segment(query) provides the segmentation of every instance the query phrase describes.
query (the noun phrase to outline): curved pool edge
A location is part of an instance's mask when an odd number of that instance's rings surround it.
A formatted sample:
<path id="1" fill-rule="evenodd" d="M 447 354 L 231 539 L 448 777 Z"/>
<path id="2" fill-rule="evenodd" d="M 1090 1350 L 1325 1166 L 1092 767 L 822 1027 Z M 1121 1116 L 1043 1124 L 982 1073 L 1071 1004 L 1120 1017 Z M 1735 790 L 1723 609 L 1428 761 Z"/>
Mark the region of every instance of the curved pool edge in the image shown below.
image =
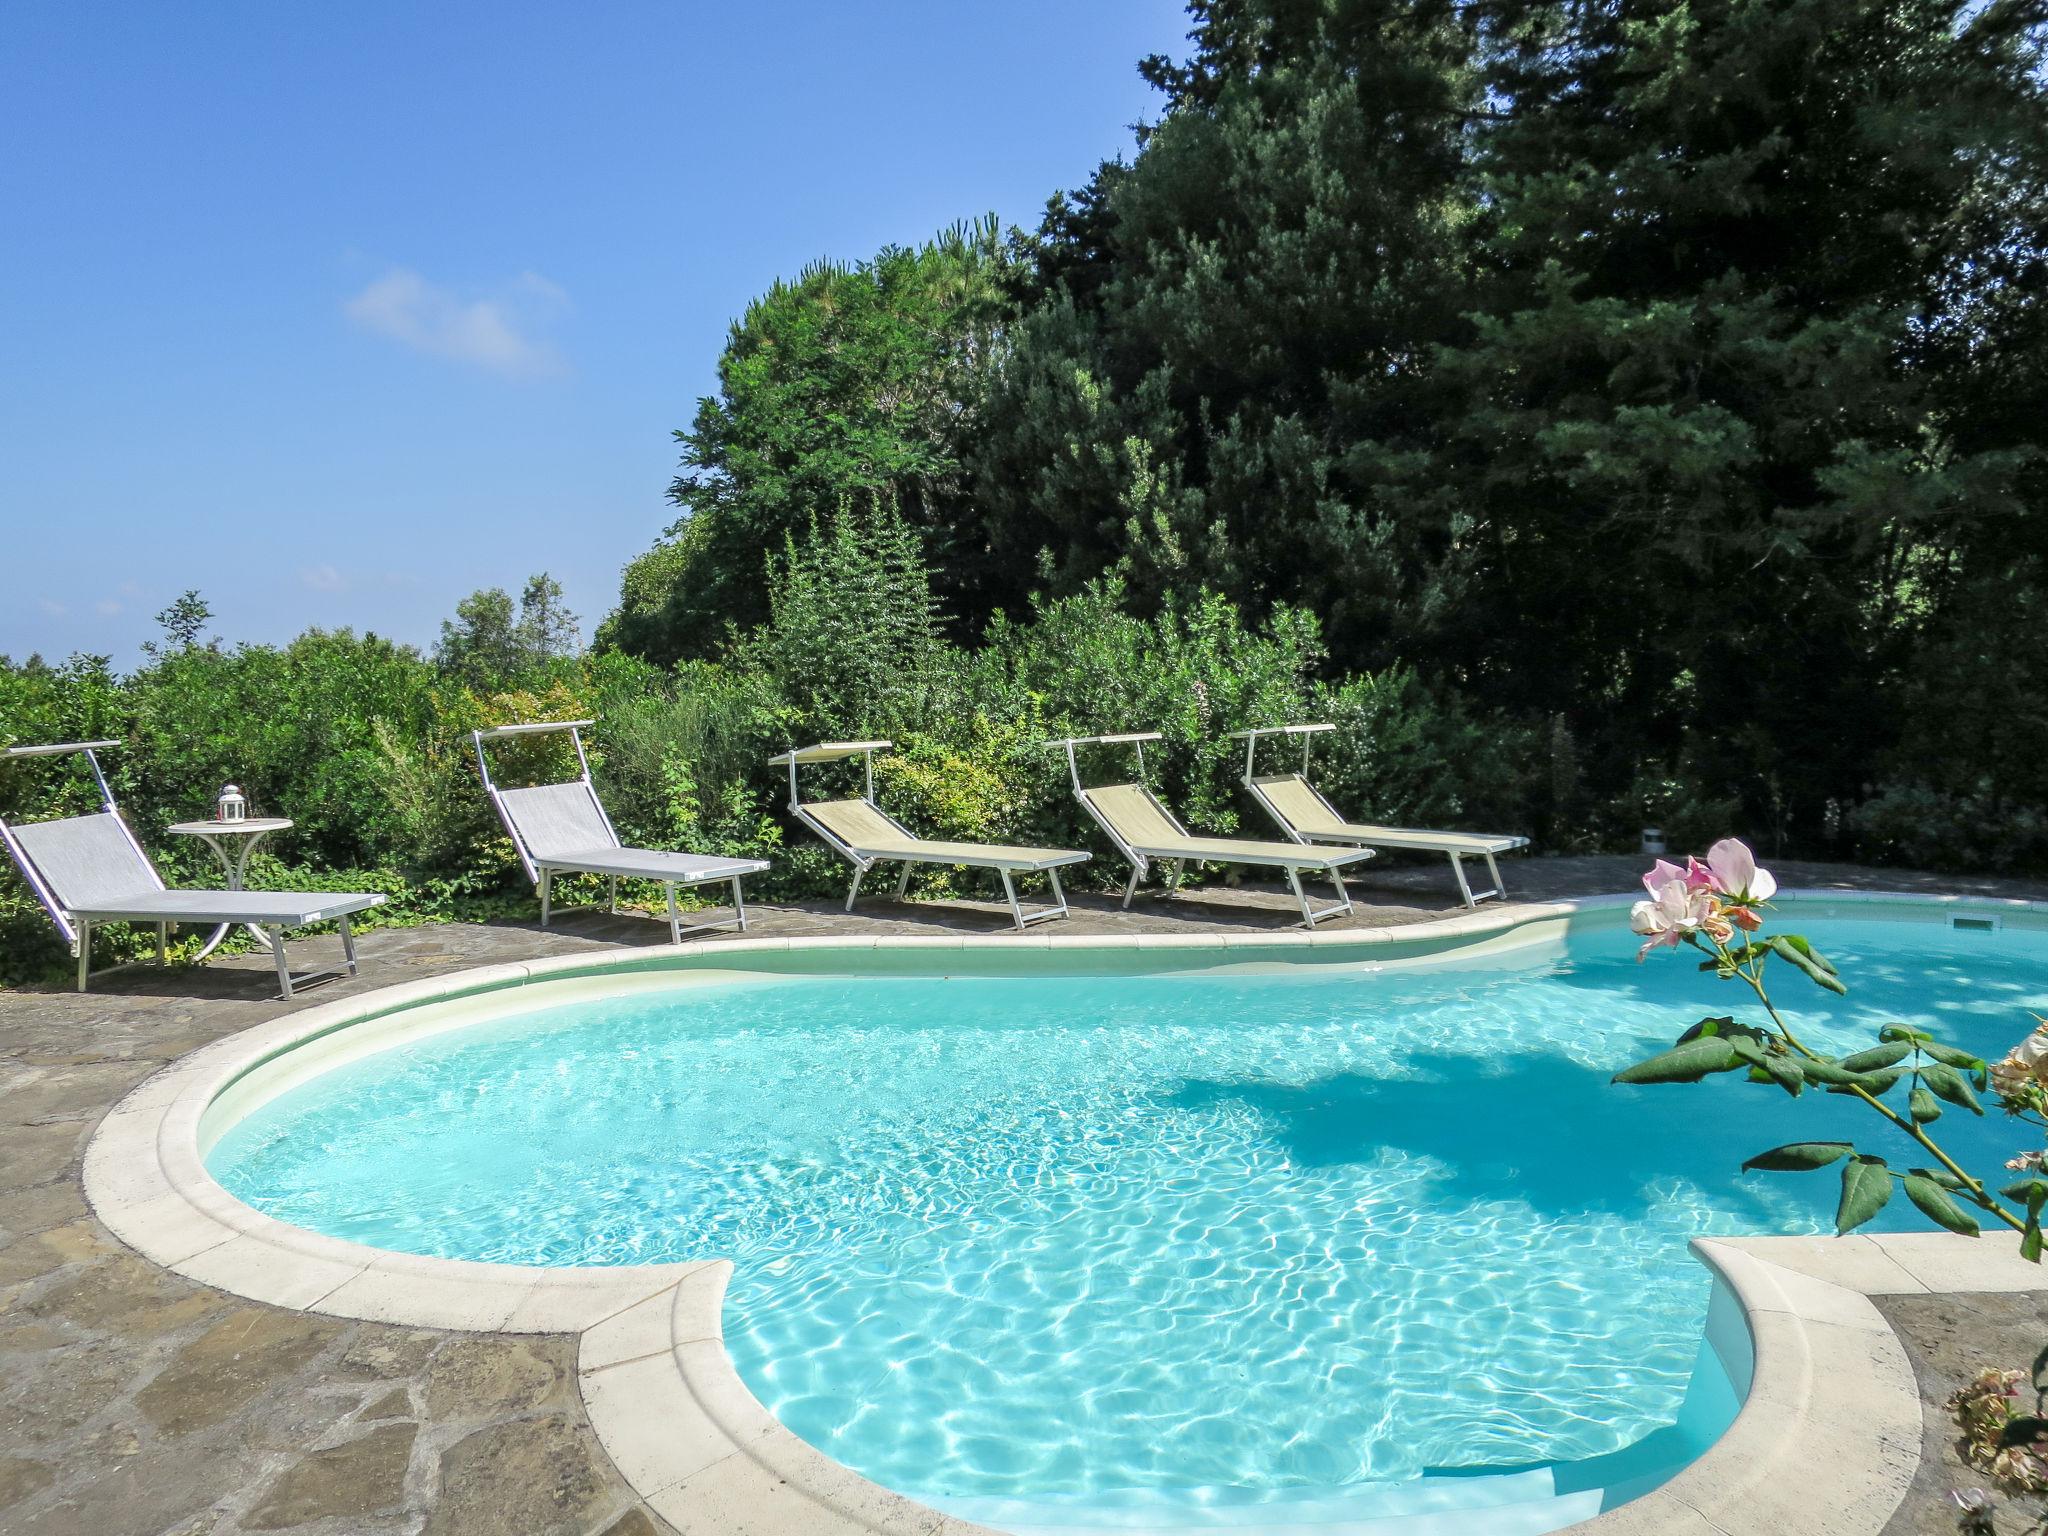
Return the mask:
<path id="1" fill-rule="evenodd" d="M 215 1183 L 202 1162 L 207 1110 L 266 1066 L 307 1047 L 342 1050 L 348 1031 L 386 1020 L 385 1045 L 406 1037 L 403 1016 L 424 1006 L 595 977 L 741 969 L 800 972 L 844 951 L 961 951 L 994 975 L 1038 968 L 1050 951 L 1160 969 L 1238 972 L 1261 968 L 1258 950 L 1292 950 L 1320 963 L 1421 961 L 1558 939 L 1574 921 L 1619 922 L 1629 896 L 1497 908 L 1383 929 L 1224 935 L 853 937 L 731 940 L 481 967 L 318 1005 L 203 1047 L 153 1075 L 105 1116 L 86 1150 L 83 1182 L 90 1207 L 118 1239 L 156 1263 L 216 1289 L 281 1308 L 435 1329 L 579 1335 L 578 1382 L 593 1426 L 623 1476 L 650 1506 L 690 1530 L 983 1531 L 868 1481 L 791 1433 L 751 1395 L 725 1352 L 719 1310 L 731 1265 L 723 1259 L 594 1270 L 486 1264 L 397 1253 L 322 1236 L 257 1213 Z M 1696 1240 L 1691 1247 L 1739 1305 L 1754 1348 L 1754 1380 L 1733 1425 L 1670 1481 L 1568 1529 L 1591 1536 L 1795 1529 L 1876 1535 L 1901 1501 L 1920 1458 L 1921 1404 L 1905 1351 L 1869 1297 L 1906 1291 L 2048 1291 L 2041 1272 L 1999 1241 L 1932 1233 L 1869 1237 Z M 1786 891 L 1787 904 L 1919 907 L 1932 919 L 1961 905 L 2048 921 L 2048 904 L 1917 892 Z M 1205 965 L 1187 951 L 1220 953 Z"/>

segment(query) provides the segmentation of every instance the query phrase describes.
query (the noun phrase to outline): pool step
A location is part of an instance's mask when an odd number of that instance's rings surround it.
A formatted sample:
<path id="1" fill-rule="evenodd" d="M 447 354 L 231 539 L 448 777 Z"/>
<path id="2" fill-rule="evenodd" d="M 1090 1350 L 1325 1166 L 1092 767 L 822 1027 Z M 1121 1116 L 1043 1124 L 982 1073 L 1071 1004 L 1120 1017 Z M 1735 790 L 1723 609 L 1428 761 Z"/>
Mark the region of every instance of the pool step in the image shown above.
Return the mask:
<path id="1" fill-rule="evenodd" d="M 1299 1495 L 1250 1499 L 1231 1489 L 1169 1501 L 1156 1497 L 1125 1503 L 1099 1499 L 1087 1503 L 993 1498 L 945 1500 L 940 1506 L 950 1513 L 1016 1536 L 1212 1536 L 1224 1532 L 1263 1536 L 1540 1536 L 1597 1514 L 1603 1506 L 1602 1488 L 1559 1491 L 1549 1468 L 1481 1476 L 1427 1476 L 1397 1483 L 1361 1484 L 1326 1490 L 1303 1490 Z"/>
<path id="2" fill-rule="evenodd" d="M 1615 1450 L 1572 1460 L 1427 1470 L 1414 1478 L 1272 1492 L 1236 1487 L 1114 1491 L 1066 1498 L 925 1498 L 946 1512 L 1016 1536 L 1545 1536 L 1635 1498 L 1666 1481 L 1700 1455 L 1733 1422 L 1749 1383 L 1749 1337 L 1732 1294 L 1717 1286 L 1692 1377 L 1676 1421 Z"/>

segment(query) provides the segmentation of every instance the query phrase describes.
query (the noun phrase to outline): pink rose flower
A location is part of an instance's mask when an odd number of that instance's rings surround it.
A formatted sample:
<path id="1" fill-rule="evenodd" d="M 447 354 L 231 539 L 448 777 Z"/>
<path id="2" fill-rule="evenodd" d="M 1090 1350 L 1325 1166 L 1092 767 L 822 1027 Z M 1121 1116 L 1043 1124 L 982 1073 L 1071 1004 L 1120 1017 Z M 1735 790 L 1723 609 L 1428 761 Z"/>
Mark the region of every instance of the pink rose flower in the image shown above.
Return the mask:
<path id="1" fill-rule="evenodd" d="M 1726 920 L 1719 918 L 1711 891 L 1689 887 L 1683 871 L 1676 870 L 1675 866 L 1662 865 L 1676 876 L 1651 889 L 1651 899 L 1639 901 L 1631 908 L 1630 924 L 1632 931 L 1648 939 L 1639 951 L 1639 963 L 1655 948 L 1676 945 L 1685 937 L 1703 928 L 1727 930 Z"/>
<path id="2" fill-rule="evenodd" d="M 1775 879 L 1769 872 L 1758 867 L 1752 852 L 1742 841 L 1731 838 L 1715 843 L 1708 853 L 1704 870 L 1714 889 L 1741 905 L 1771 900 L 1778 888 Z"/>

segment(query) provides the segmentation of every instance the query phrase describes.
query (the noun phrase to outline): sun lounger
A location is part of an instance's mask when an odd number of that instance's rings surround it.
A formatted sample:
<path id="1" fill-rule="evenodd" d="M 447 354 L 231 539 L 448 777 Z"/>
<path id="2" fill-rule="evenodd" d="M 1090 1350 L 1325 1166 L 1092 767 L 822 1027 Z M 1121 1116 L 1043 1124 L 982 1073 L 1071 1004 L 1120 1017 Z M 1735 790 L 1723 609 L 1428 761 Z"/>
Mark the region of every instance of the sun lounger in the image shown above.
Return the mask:
<path id="1" fill-rule="evenodd" d="M 1169 893 L 1177 887 L 1181 867 L 1188 863 L 1218 863 L 1273 867 L 1283 870 L 1302 912 L 1303 926 L 1311 928 L 1327 917 L 1351 914 L 1353 907 L 1343 881 L 1342 868 L 1373 857 L 1370 849 L 1338 847 L 1312 849 L 1294 843 L 1191 835 L 1143 782 L 1143 743 L 1163 739 L 1158 732 L 1072 738 L 1047 744 L 1065 749 L 1076 797 L 1133 867 L 1122 904 L 1128 908 L 1152 861 L 1170 862 L 1176 867 Z M 1089 788 L 1081 783 L 1075 749 L 1084 745 L 1127 745 L 1136 747 L 1139 777 L 1137 782 Z M 1335 888 L 1337 903 L 1313 908 L 1300 882 L 1303 871 L 1329 876 Z"/>
<path id="2" fill-rule="evenodd" d="M 282 995 L 289 1000 L 298 985 L 338 972 L 325 971 L 293 977 L 288 967 L 282 931 L 328 921 L 337 921 L 348 975 L 358 971 L 349 916 L 382 904 L 384 896 L 366 893 L 168 890 L 122 817 L 97 761 L 96 750 L 119 745 L 116 741 L 9 747 L 0 755 L 7 758 L 83 754 L 98 787 L 104 809 L 96 814 L 12 825 L 0 820 L 0 839 L 62 937 L 74 947 L 78 959 L 77 988 L 84 993 L 90 977 L 91 928 L 114 921 L 155 926 L 159 962 L 165 958 L 168 929 L 173 924 L 245 924 L 267 931 Z"/>
<path id="3" fill-rule="evenodd" d="M 1313 735 L 1334 731 L 1332 723 L 1318 723 L 1261 728 L 1231 734 L 1247 741 L 1244 785 L 1290 839 L 1298 843 L 1341 843 L 1380 848 L 1446 853 L 1466 907 L 1488 898 L 1504 898 L 1504 884 L 1495 855 L 1528 846 L 1528 837 L 1399 828 L 1352 822 L 1343 817 L 1308 780 L 1309 754 Z M 1256 776 L 1254 761 L 1258 740 L 1270 736 L 1299 736 L 1302 741 L 1302 767 L 1299 773 Z M 1461 860 L 1466 856 L 1484 858 L 1492 880 L 1492 889 L 1474 893 L 1467 879 Z"/>
<path id="4" fill-rule="evenodd" d="M 747 927 L 741 878 L 769 869 L 767 861 L 623 847 L 593 786 L 579 731 L 595 722 L 585 721 L 509 725 L 471 733 L 483 783 L 541 900 L 541 926 L 551 922 L 553 881 L 560 874 L 589 873 L 607 877 L 607 908 L 615 913 L 620 878 L 649 880 L 663 885 L 672 943 L 691 935 Z M 578 778 L 560 783 L 505 789 L 492 781 L 483 744 L 487 741 L 561 731 L 569 732 L 581 770 Z M 676 902 L 675 888 L 730 883 L 734 917 L 683 928 Z"/>
<path id="5" fill-rule="evenodd" d="M 899 901 L 905 896 L 912 867 L 919 863 L 990 869 L 998 874 L 1018 932 L 1031 924 L 1066 917 L 1069 911 L 1057 873 L 1058 867 L 1085 862 L 1091 855 L 1080 851 L 921 839 L 878 806 L 875 800 L 873 754 L 893 745 L 887 741 L 821 743 L 771 757 L 770 765 L 787 768 L 790 812 L 853 865 L 854 873 L 845 908 L 851 912 L 865 876 L 875 865 L 900 861 L 904 865 L 895 893 Z M 798 765 L 842 760 L 856 756 L 864 757 L 864 792 L 861 798 L 805 801 L 799 792 Z M 1027 913 L 1019 901 L 1014 882 L 1017 874 L 1046 873 L 1053 898 L 1049 905 Z"/>

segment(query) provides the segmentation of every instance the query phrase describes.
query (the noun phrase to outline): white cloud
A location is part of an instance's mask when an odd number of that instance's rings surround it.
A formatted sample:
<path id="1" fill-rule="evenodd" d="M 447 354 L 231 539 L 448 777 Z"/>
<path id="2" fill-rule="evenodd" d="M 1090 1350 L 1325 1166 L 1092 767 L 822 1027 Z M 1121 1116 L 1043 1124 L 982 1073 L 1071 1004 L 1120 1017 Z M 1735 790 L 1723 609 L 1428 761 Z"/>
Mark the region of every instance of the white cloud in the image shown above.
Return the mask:
<path id="1" fill-rule="evenodd" d="M 299 573 L 302 584 L 312 590 L 326 592 L 339 592 L 345 590 L 348 584 L 342 573 L 333 564 L 324 563 L 301 568 Z"/>
<path id="2" fill-rule="evenodd" d="M 113 616 L 119 614 L 122 610 L 122 603 L 112 599 L 101 599 L 94 603 L 94 611 L 101 616 Z"/>
<path id="3" fill-rule="evenodd" d="M 47 598 L 40 598 L 39 603 L 40 611 L 47 616 L 54 617 L 63 617 L 68 611 L 66 604 Z"/>
<path id="4" fill-rule="evenodd" d="M 344 303 L 344 311 L 358 326 L 424 353 L 470 364 L 510 377 L 529 378 L 560 371 L 561 361 L 552 347 L 534 335 L 567 305 L 567 295 L 556 285 L 535 273 L 524 273 L 489 293 L 465 295 L 430 282 L 414 270 L 396 267 Z"/>

